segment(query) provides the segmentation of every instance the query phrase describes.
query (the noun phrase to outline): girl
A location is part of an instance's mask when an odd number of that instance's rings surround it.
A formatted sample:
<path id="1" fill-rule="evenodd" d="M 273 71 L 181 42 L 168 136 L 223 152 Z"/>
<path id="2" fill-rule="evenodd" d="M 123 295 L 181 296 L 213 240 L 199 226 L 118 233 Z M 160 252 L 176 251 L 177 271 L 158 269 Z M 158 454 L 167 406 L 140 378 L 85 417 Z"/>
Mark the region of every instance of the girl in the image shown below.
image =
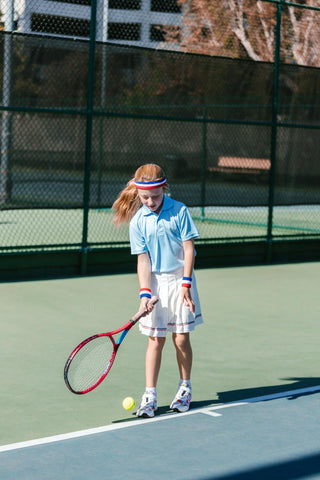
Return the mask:
<path id="1" fill-rule="evenodd" d="M 190 380 L 192 363 L 192 351 L 189 335 L 196 325 L 203 322 L 193 269 L 195 255 L 194 238 L 198 237 L 199 233 L 186 206 L 182 203 L 172 199 L 165 194 L 168 187 L 163 169 L 154 164 L 147 164 L 138 168 L 133 179 L 129 181 L 126 188 L 122 191 L 112 207 L 114 212 L 114 223 L 118 225 L 123 222 L 130 222 L 130 235 L 131 253 L 137 255 L 137 270 L 140 289 L 140 309 L 145 310 L 147 314 L 139 323 L 140 331 L 148 337 L 145 365 L 146 369 L 146 389 L 137 413 L 138 417 L 153 417 L 157 407 L 157 393 L 156 389 L 162 354 L 167 332 L 171 332 L 175 348 L 180 380 L 177 392 L 170 406 L 175 411 L 184 412 L 189 409 L 192 393 Z M 154 307 L 149 303 L 152 295 L 159 296 L 159 301 Z"/>

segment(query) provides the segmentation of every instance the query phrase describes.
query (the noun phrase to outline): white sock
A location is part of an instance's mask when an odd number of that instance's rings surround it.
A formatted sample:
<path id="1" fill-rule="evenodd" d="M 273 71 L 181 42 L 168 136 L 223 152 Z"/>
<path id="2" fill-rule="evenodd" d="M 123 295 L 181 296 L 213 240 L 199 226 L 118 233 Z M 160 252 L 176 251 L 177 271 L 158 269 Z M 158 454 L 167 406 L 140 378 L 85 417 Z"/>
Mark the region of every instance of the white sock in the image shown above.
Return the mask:
<path id="1" fill-rule="evenodd" d="M 146 387 L 146 394 L 154 397 L 157 397 L 157 388 L 155 387 Z"/>
<path id="2" fill-rule="evenodd" d="M 186 380 L 180 379 L 179 384 L 179 388 L 182 385 L 189 388 L 191 391 L 191 382 L 190 378 L 189 380 Z"/>

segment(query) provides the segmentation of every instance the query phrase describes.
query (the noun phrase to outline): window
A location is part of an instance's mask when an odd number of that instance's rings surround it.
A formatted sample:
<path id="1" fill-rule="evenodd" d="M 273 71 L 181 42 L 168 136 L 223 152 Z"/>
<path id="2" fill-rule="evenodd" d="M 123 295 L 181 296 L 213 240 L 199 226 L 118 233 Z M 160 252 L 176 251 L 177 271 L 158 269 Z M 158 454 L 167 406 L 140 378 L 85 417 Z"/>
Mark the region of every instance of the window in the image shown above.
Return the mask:
<path id="1" fill-rule="evenodd" d="M 91 0 L 53 0 L 55 1 L 65 3 L 69 3 L 81 5 L 86 5 L 91 6 Z"/>
<path id="2" fill-rule="evenodd" d="M 141 0 L 109 0 L 109 8 L 114 9 L 118 9 L 135 10 L 139 10 L 141 7 Z"/>
<path id="3" fill-rule="evenodd" d="M 176 13 L 181 13 L 181 6 L 177 4 L 177 0 L 151 0 L 151 11 L 157 12 Z"/>
<path id="4" fill-rule="evenodd" d="M 150 25 L 150 40 L 152 41 L 161 42 L 165 41 L 165 33 L 162 25 Z"/>
<path id="5" fill-rule="evenodd" d="M 35 32 L 58 34 L 63 35 L 84 37 L 88 37 L 90 33 L 90 20 L 85 20 L 59 16 L 54 16 L 42 14 L 32 14 L 31 19 L 31 30 Z"/>
<path id="6" fill-rule="evenodd" d="M 108 25 L 108 40 L 120 40 L 139 41 L 140 39 L 141 24 L 137 23 L 114 23 L 110 22 Z"/>

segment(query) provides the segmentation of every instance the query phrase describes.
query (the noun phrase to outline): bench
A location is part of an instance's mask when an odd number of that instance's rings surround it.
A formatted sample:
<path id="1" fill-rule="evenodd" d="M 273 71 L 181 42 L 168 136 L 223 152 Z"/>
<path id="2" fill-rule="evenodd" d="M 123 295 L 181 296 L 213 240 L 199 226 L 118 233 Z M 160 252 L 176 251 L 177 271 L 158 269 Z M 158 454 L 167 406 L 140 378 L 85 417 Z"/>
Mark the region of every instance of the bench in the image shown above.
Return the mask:
<path id="1" fill-rule="evenodd" d="M 212 166 L 208 167 L 210 172 L 221 172 L 253 174 L 257 174 L 270 171 L 271 163 L 269 159 L 262 158 L 242 157 L 237 157 L 221 156 L 218 158 L 218 162 L 217 166 Z"/>

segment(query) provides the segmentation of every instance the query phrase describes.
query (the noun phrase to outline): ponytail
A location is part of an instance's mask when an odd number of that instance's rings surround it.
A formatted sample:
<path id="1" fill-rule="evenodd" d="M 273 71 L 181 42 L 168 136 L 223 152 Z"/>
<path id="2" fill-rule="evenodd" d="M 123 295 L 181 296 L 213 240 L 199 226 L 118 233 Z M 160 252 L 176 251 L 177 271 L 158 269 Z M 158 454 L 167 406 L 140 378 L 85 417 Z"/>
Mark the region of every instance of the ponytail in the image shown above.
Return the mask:
<path id="1" fill-rule="evenodd" d="M 114 213 L 113 223 L 118 226 L 124 222 L 129 222 L 134 215 L 139 209 L 142 205 L 138 195 L 137 190 L 134 184 L 134 178 L 128 182 L 126 187 L 119 195 L 119 196 L 112 206 L 112 209 Z"/>

